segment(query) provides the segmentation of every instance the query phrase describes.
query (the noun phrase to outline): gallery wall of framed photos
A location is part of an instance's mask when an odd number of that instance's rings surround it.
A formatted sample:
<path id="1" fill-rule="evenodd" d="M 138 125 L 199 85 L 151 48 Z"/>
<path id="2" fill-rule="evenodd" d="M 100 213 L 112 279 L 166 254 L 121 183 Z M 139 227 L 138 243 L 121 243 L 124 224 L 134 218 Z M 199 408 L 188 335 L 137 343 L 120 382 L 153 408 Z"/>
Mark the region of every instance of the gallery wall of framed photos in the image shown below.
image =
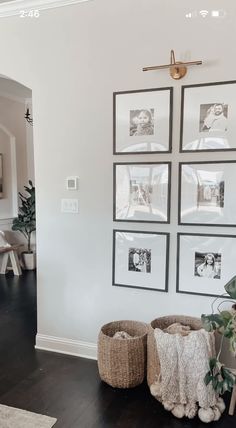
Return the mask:
<path id="1" fill-rule="evenodd" d="M 224 285 L 236 272 L 235 264 L 236 246 L 236 200 L 234 191 L 236 175 L 236 81 L 228 81 L 187 85 L 180 88 L 167 87 L 117 92 L 113 93 L 113 220 L 115 224 L 113 234 L 113 250 L 112 285 L 168 292 L 168 278 L 175 275 L 176 293 L 195 294 L 202 296 L 221 296 L 224 292 Z M 180 118 L 173 117 L 173 105 L 178 91 L 182 101 L 174 106 Z"/>

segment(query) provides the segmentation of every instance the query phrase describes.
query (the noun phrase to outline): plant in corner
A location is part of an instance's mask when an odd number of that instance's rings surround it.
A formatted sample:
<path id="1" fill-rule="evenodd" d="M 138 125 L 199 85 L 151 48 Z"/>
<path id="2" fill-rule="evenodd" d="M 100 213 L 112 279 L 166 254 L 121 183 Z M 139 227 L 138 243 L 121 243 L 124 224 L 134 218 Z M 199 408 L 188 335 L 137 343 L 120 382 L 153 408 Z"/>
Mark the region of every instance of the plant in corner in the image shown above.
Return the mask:
<path id="1" fill-rule="evenodd" d="M 35 255 L 32 249 L 31 244 L 31 238 L 32 234 L 36 229 L 35 199 L 35 188 L 31 180 L 29 180 L 29 186 L 23 186 L 28 195 L 26 196 L 19 192 L 19 196 L 21 203 L 21 207 L 20 205 L 18 217 L 13 220 L 12 230 L 21 232 L 27 241 L 27 251 L 22 253 L 24 264 L 26 269 L 30 269 L 30 270 L 35 268 Z"/>
<path id="2" fill-rule="evenodd" d="M 217 313 L 214 313 L 214 305 L 219 298 L 215 299 L 212 304 L 212 313 L 209 315 L 202 315 L 201 320 L 202 318 L 203 327 L 209 332 L 217 332 L 222 336 L 221 339 L 220 349 L 218 355 L 210 360 L 209 364 L 210 366 L 210 371 L 206 374 L 205 381 L 207 385 L 212 382 L 213 389 L 220 395 L 222 395 L 227 391 L 231 390 L 236 382 L 235 376 L 230 369 L 226 368 L 220 361 L 220 357 L 222 350 L 223 342 L 225 338 L 229 340 L 229 349 L 236 357 L 236 279 L 236 274 L 225 286 L 226 293 L 224 293 L 221 297 L 227 296 L 234 300 L 225 300 L 220 303 L 217 308 Z M 226 302 L 231 302 L 233 305 L 231 310 L 221 310 L 221 306 Z"/>

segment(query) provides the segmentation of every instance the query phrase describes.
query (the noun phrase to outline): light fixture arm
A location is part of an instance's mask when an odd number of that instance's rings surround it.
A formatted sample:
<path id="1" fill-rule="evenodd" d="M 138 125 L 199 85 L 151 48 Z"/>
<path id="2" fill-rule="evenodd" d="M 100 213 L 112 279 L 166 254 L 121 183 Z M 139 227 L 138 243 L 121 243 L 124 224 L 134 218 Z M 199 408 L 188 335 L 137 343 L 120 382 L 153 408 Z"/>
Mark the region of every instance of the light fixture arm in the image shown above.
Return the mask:
<path id="1" fill-rule="evenodd" d="M 170 64 L 161 65 L 155 66 L 144 67 L 142 71 L 151 71 L 169 68 L 171 77 L 176 80 L 180 79 L 186 75 L 187 71 L 187 67 L 195 65 L 202 65 L 202 61 L 201 60 L 195 61 L 182 62 L 176 61 L 175 56 L 174 50 L 171 50 L 170 57 Z"/>
<path id="2" fill-rule="evenodd" d="M 176 64 L 175 55 L 174 50 L 171 50 L 170 61 L 171 64 Z"/>

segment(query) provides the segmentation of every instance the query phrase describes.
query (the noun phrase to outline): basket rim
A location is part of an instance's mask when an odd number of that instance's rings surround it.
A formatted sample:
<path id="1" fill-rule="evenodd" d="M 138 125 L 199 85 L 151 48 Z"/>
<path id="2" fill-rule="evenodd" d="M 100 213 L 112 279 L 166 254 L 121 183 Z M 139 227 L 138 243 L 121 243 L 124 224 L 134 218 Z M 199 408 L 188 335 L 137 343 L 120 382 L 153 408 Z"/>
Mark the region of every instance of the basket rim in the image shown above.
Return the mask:
<path id="1" fill-rule="evenodd" d="M 115 320 L 117 321 L 112 321 L 103 325 L 100 330 L 100 332 L 99 334 L 104 336 L 105 337 L 109 340 L 115 341 L 119 341 L 119 343 L 124 343 L 127 341 L 136 341 L 141 339 L 147 336 L 149 328 L 149 324 L 148 324 L 144 322 L 133 320 Z M 122 322 L 126 323 L 133 322 L 131 323 L 136 323 L 146 328 L 146 332 L 142 334 L 132 337 L 125 339 L 114 338 L 108 335 L 103 332 L 103 328 L 105 328 L 109 326 L 114 323 L 122 323 Z"/>
<path id="2" fill-rule="evenodd" d="M 168 315 L 160 317 L 158 317 L 154 319 L 150 322 L 150 326 L 152 330 L 156 330 L 154 329 L 158 327 L 156 327 L 154 328 L 152 324 L 156 321 L 160 320 L 160 321 L 169 319 L 170 318 L 186 318 L 194 322 L 200 323 L 199 324 L 200 326 L 201 322 L 201 318 L 197 317 L 195 317 L 188 315 L 181 315 L 175 314 L 173 315 Z"/>

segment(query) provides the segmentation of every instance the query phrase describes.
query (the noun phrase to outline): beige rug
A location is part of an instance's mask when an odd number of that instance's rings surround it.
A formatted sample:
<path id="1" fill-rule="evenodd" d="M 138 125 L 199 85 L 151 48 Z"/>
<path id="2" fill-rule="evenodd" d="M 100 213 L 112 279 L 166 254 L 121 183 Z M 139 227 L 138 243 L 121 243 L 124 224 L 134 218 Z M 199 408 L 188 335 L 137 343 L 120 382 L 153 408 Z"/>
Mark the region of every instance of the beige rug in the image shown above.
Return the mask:
<path id="1" fill-rule="evenodd" d="M 57 420 L 53 418 L 46 416 L 33 413 L 15 408 L 6 406 L 4 405 L 0 405 L 0 427 L 3 428 L 49 428 L 53 427 Z"/>

